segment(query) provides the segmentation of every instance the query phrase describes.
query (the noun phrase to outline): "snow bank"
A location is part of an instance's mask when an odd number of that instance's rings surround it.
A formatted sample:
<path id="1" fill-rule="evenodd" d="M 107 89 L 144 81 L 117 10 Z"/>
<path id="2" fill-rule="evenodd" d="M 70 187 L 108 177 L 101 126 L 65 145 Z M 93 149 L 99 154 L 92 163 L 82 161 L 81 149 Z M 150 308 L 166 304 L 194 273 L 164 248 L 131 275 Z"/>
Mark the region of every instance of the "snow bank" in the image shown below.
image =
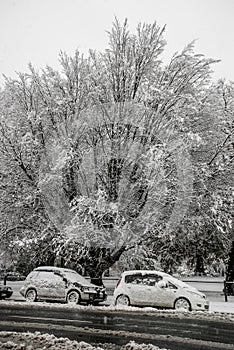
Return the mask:
<path id="1" fill-rule="evenodd" d="M 67 338 L 58 338 L 53 335 L 46 334 L 42 334 L 39 332 L 32 333 L 6 332 L 0 332 L 0 349 L 7 349 L 24 350 L 43 349 L 58 350 L 68 349 L 79 350 L 103 350 L 102 348 L 93 346 L 84 342 L 71 341 Z"/>
<path id="2" fill-rule="evenodd" d="M 151 344 L 138 344 L 133 341 L 130 341 L 129 343 L 122 347 L 121 346 L 121 350 L 170 350 L 168 349 L 163 348 L 163 349 L 158 347 Z"/>
<path id="3" fill-rule="evenodd" d="M 138 307 L 120 305 L 118 306 L 109 305 L 111 306 L 75 305 L 58 303 L 38 302 L 33 303 L 29 302 L 21 302 L 6 300 L 0 300 L 0 306 L 6 304 L 4 305 L 15 307 L 15 306 L 25 308 L 36 309 L 40 308 L 53 309 L 67 310 L 68 309 L 85 311 L 106 312 L 131 312 L 147 314 L 152 314 L 164 317 L 169 317 L 201 319 L 205 319 L 222 320 L 234 322 L 234 313 L 226 313 L 231 304 L 227 303 L 225 305 L 228 308 L 224 311 L 221 307 L 218 312 L 214 311 L 207 312 L 203 311 L 183 311 L 170 309 L 162 310 L 151 307 L 146 307 L 142 308 Z"/>
<path id="4" fill-rule="evenodd" d="M 11 332 L 2 331 L 0 334 L 0 349 L 19 350 L 27 350 L 40 349 L 47 350 L 45 349 L 54 350 L 111 350 L 115 350 L 115 345 L 110 344 L 106 344 L 105 349 L 101 347 L 95 347 L 87 343 L 83 342 L 72 341 L 67 338 L 58 338 L 53 335 L 47 334 L 43 334 L 39 332 L 32 333 L 28 332 L 27 333 Z M 168 349 L 162 349 L 158 347 L 151 344 L 138 344 L 131 340 L 130 342 L 123 346 L 122 346 L 120 350 L 170 350 Z"/>

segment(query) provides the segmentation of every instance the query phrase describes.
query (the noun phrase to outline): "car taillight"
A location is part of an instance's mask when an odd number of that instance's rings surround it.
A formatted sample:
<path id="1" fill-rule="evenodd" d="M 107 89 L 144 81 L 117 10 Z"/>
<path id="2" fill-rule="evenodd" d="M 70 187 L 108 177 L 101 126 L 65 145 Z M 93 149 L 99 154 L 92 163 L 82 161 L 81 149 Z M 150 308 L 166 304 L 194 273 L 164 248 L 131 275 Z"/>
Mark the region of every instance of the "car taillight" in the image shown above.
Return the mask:
<path id="1" fill-rule="evenodd" d="M 117 281 L 116 288 L 117 288 L 120 283 L 122 278 L 121 278 Z"/>

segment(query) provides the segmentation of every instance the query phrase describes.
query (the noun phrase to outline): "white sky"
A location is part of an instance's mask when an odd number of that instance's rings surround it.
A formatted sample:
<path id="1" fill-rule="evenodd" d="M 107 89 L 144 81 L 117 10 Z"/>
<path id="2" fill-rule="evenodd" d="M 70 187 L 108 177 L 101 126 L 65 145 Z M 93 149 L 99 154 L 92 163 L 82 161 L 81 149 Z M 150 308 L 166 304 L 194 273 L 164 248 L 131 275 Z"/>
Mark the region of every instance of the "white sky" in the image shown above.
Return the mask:
<path id="1" fill-rule="evenodd" d="M 15 78 L 15 71 L 26 72 L 29 61 L 37 68 L 42 68 L 47 64 L 58 69 L 58 55 L 60 50 L 66 51 L 71 56 L 77 48 L 81 52 L 86 53 L 89 48 L 103 50 L 107 47 L 108 39 L 106 31 L 110 30 L 115 15 L 122 22 L 127 16 L 130 30 L 134 31 L 139 22 L 153 23 L 155 19 L 160 26 L 167 25 L 165 36 L 167 43 L 166 58 L 170 57 L 176 51 L 180 50 L 188 43 L 197 38 L 196 51 L 210 57 L 223 60 L 214 67 L 214 79 L 223 78 L 234 81 L 234 0 L 0 0 L 0 84 L 3 84 L 2 74 Z"/>

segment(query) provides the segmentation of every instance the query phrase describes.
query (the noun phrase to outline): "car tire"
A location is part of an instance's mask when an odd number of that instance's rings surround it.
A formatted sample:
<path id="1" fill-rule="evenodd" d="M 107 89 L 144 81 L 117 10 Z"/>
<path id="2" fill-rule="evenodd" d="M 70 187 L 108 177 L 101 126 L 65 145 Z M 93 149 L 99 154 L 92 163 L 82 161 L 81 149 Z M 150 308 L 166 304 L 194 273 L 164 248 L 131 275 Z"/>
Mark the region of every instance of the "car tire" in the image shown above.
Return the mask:
<path id="1" fill-rule="evenodd" d="M 122 295 L 124 294 L 120 295 L 116 298 L 115 305 L 130 306 L 130 301 L 128 296 L 126 295 Z"/>
<path id="2" fill-rule="evenodd" d="M 174 309 L 184 311 L 191 311 L 191 305 L 189 301 L 185 298 L 181 297 L 182 298 L 178 298 L 175 302 L 174 305 Z"/>
<path id="3" fill-rule="evenodd" d="M 35 289 L 28 289 L 26 293 L 25 292 L 25 297 L 26 301 L 31 302 L 35 302 L 37 299 L 37 293 Z"/>
<path id="4" fill-rule="evenodd" d="M 67 303 L 72 304 L 79 304 L 80 300 L 80 296 L 79 292 L 78 292 L 74 290 L 70 291 L 67 295 L 67 298 L 66 299 Z"/>

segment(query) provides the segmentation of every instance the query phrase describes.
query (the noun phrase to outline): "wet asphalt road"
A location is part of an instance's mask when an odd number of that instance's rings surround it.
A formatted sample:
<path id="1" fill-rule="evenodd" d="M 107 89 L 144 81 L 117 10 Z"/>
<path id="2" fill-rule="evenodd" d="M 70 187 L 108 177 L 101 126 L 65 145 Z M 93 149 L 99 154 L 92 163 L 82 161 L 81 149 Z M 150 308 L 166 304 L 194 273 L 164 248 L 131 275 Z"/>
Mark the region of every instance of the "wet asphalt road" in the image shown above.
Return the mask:
<path id="1" fill-rule="evenodd" d="M 234 323 L 230 321 L 202 319 L 194 319 L 187 317 L 178 317 L 167 314 L 149 314 L 136 312 L 95 310 L 75 308 L 67 308 L 50 305 L 41 307 L 40 303 L 20 305 L 8 303 L 0 305 L 0 330 L 19 331 L 24 332 L 29 331 L 33 332 L 38 331 L 47 333 L 51 333 L 59 337 L 68 337 L 69 339 L 88 342 L 92 344 L 105 343 L 113 343 L 119 345 L 126 344 L 129 340 L 134 340 L 139 343 L 150 343 L 155 345 L 173 350 L 194 349 L 198 350 L 229 349 L 234 349 Z"/>

